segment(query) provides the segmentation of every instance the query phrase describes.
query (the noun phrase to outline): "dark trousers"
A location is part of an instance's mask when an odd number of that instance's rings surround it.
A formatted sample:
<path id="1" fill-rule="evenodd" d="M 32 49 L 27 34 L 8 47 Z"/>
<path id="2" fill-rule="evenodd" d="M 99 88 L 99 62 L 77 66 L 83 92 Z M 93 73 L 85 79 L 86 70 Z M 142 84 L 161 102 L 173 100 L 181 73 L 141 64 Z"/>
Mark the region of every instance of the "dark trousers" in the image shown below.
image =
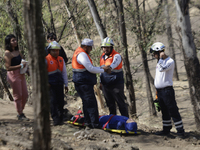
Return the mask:
<path id="1" fill-rule="evenodd" d="M 51 85 L 50 88 L 50 104 L 51 112 L 51 116 L 55 124 L 56 123 L 61 123 L 63 120 L 63 115 L 64 99 L 64 90 L 63 92 L 64 88 L 63 85 Z"/>
<path id="2" fill-rule="evenodd" d="M 102 88 L 105 99 L 110 112 L 110 114 L 112 114 L 116 115 L 116 104 L 114 103 L 117 103 L 119 108 L 119 110 L 122 116 L 124 116 L 129 117 L 127 105 L 124 100 L 125 99 L 124 90 L 124 84 L 115 84 L 117 85 L 108 86 L 110 87 L 106 86 L 103 85 Z"/>
<path id="3" fill-rule="evenodd" d="M 93 90 L 94 85 L 89 85 L 83 84 L 85 85 L 79 84 L 75 84 L 75 88 L 82 100 L 83 107 L 84 119 L 85 119 L 84 121 L 86 126 L 89 126 L 94 128 L 99 127 L 99 116 L 97 104 L 96 98 L 94 92 L 94 88 Z"/>
<path id="4" fill-rule="evenodd" d="M 173 119 L 175 126 L 178 132 L 184 132 L 182 121 L 177 104 L 175 100 L 175 95 L 174 90 L 172 86 L 161 89 L 157 89 L 158 94 L 158 98 L 161 109 L 163 122 L 163 130 L 168 131 L 172 128 L 171 118 Z"/>

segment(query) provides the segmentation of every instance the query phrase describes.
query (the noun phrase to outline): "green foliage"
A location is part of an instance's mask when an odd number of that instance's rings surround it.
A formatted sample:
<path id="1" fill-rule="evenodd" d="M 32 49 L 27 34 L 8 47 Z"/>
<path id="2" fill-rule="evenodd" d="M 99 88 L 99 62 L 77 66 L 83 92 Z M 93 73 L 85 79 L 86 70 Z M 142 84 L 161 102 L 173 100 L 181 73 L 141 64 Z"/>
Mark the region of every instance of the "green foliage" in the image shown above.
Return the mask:
<path id="1" fill-rule="evenodd" d="M 96 67 L 100 67 L 100 56 L 101 56 L 103 52 L 101 48 L 102 47 L 95 47 L 97 48 L 93 48 L 93 50 L 92 50 L 90 55 L 93 62 L 93 65 Z M 97 82 L 100 82 L 100 74 L 97 74 Z"/>
<path id="2" fill-rule="evenodd" d="M 15 34 L 16 26 L 17 28 L 16 21 L 15 23 L 9 14 L 8 14 L 7 10 L 6 1 L 2 2 L 0 2 L 0 23 L 1 21 L 0 28 L 0 41 L 1 43 L 0 48 L 4 49 L 4 40 L 6 36 L 6 35 L 11 34 Z M 18 20 L 18 26 L 20 29 L 22 35 L 22 39 L 19 41 L 18 39 L 18 42 L 19 46 L 24 48 L 25 54 L 27 54 L 26 48 L 26 44 L 24 38 L 24 33 L 23 28 L 24 24 L 23 9 L 23 4 L 22 0 L 14 0 L 16 1 L 11 1 L 11 4 L 14 15 Z"/>
<path id="3" fill-rule="evenodd" d="M 69 88 L 68 94 L 72 96 L 76 95 L 77 94 L 77 90 L 76 92 L 74 84 L 75 83 L 72 82 L 68 83 L 68 90 Z"/>
<path id="4" fill-rule="evenodd" d="M 2 49 L 4 49 L 4 40 L 6 35 L 8 35 L 8 34 L 13 32 L 12 25 L 11 26 L 11 21 L 5 10 L 3 10 L 3 7 L 5 7 L 5 4 L 4 6 L 1 2 L 0 5 L 0 9 L 1 7 L 0 12 L 0 23 L 1 21 L 0 26 L 0 44 L 1 42 L 0 47 Z"/>

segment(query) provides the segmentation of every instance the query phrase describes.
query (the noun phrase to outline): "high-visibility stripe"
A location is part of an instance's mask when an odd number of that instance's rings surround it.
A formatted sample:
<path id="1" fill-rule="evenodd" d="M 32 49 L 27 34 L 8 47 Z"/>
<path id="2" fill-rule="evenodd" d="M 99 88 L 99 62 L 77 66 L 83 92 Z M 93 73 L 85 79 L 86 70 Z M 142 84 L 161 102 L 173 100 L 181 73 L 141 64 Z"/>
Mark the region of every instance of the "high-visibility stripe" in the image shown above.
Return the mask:
<path id="1" fill-rule="evenodd" d="M 48 72 L 48 75 L 54 74 L 54 73 L 58 72 L 62 73 L 61 72 L 58 68 L 57 70 L 50 72 Z"/>
<path id="2" fill-rule="evenodd" d="M 181 121 L 175 122 L 174 123 L 175 125 L 182 124 L 182 119 Z"/>
<path id="3" fill-rule="evenodd" d="M 174 126 L 177 128 L 182 128 L 184 126 L 182 124 L 178 126 Z"/>
<path id="4" fill-rule="evenodd" d="M 163 124 L 163 126 L 172 126 L 172 124 Z"/>
<path id="5" fill-rule="evenodd" d="M 74 72 L 82 72 L 86 71 L 85 67 L 84 69 L 73 69 Z"/>
<path id="6" fill-rule="evenodd" d="M 161 122 L 166 123 L 171 123 L 171 120 L 164 120 Z"/>

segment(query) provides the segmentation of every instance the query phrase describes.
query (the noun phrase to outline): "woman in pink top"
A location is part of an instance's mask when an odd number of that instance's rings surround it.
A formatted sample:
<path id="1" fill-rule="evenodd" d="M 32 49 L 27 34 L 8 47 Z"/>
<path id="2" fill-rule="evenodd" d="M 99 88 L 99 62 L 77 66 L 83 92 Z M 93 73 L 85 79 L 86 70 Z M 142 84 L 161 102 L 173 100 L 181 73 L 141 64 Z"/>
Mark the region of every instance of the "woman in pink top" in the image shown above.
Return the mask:
<path id="1" fill-rule="evenodd" d="M 16 38 L 13 34 L 10 34 L 6 36 L 5 41 L 5 56 L 4 56 L 6 71 L 7 69 L 7 79 L 13 90 L 13 96 L 16 108 L 18 113 L 17 118 L 18 116 L 18 120 L 28 120 L 26 121 L 30 120 L 24 115 L 23 110 L 27 101 L 28 95 L 28 93 L 26 83 L 25 74 L 20 74 L 20 69 L 25 67 L 27 63 L 21 62 L 22 58 L 22 54 L 19 52 L 18 45 Z"/>

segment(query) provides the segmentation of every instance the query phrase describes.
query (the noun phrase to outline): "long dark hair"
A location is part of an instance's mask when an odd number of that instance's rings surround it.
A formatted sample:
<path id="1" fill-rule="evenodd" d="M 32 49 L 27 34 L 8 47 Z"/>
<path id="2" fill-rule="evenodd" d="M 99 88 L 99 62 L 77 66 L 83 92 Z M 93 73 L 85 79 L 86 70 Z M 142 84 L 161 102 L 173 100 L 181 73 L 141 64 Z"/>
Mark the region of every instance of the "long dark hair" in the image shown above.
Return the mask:
<path id="1" fill-rule="evenodd" d="M 47 35 L 47 39 L 53 40 L 51 39 L 57 40 L 57 37 L 55 33 L 50 33 Z"/>
<path id="2" fill-rule="evenodd" d="M 10 34 L 6 36 L 5 41 L 5 50 L 9 50 L 11 53 L 13 50 L 11 46 L 10 42 L 12 38 L 16 38 L 15 35 L 11 34 Z M 15 50 L 19 50 L 18 45 L 15 47 Z"/>

